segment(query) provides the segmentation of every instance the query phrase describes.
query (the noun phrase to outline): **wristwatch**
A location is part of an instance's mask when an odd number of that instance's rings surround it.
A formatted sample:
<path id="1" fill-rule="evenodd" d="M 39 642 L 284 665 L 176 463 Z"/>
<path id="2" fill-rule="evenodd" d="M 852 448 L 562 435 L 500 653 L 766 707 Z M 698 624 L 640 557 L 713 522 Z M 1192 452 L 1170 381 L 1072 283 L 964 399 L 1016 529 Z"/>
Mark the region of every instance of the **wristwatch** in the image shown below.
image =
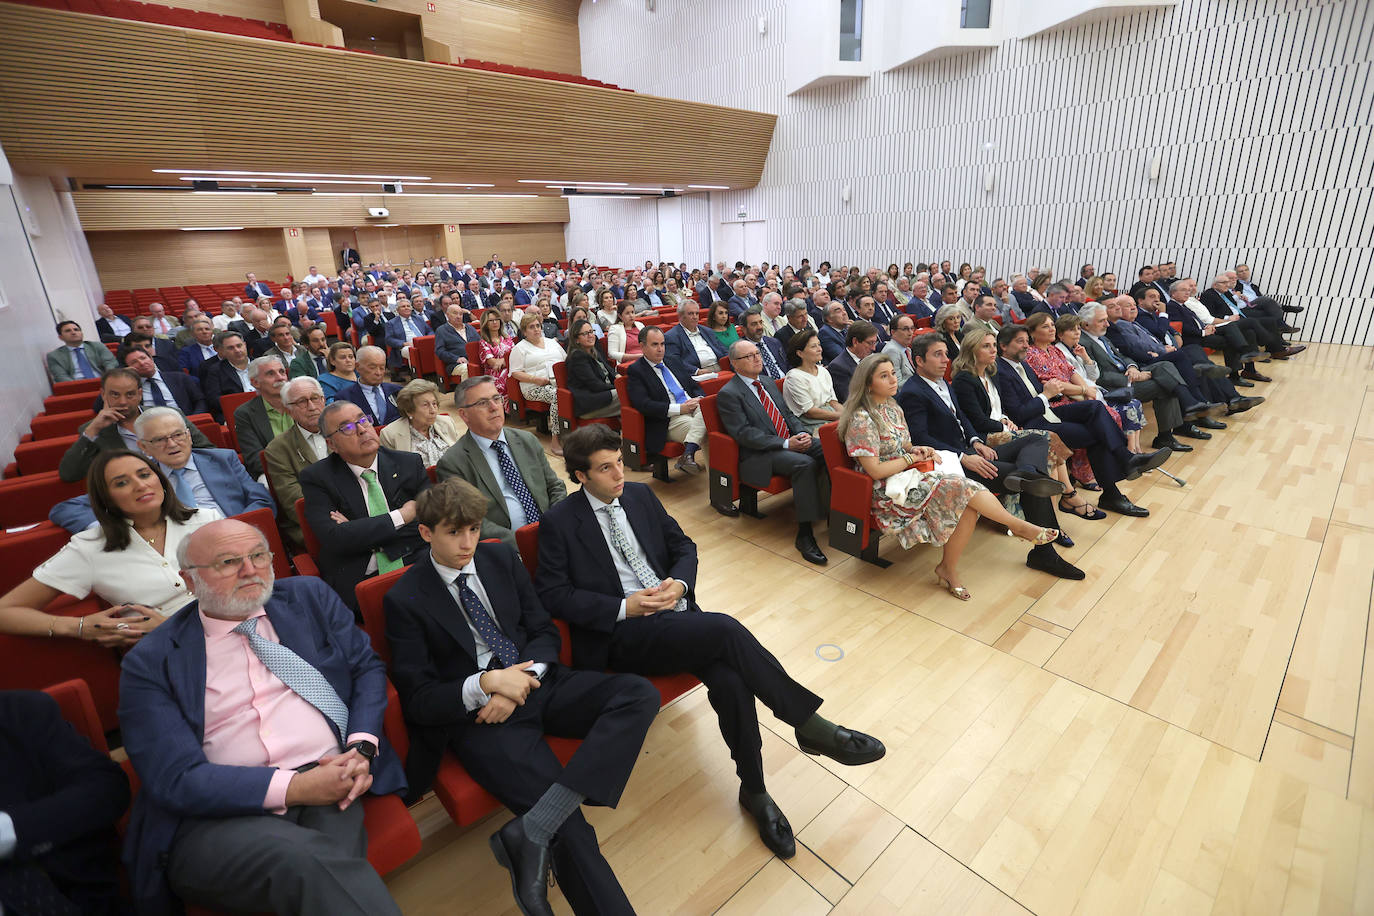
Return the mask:
<path id="1" fill-rule="evenodd" d="M 375 758 L 377 751 L 377 746 L 374 742 L 363 740 L 359 740 L 349 744 L 344 748 L 345 752 L 349 750 L 357 750 L 359 754 L 370 762 Z"/>

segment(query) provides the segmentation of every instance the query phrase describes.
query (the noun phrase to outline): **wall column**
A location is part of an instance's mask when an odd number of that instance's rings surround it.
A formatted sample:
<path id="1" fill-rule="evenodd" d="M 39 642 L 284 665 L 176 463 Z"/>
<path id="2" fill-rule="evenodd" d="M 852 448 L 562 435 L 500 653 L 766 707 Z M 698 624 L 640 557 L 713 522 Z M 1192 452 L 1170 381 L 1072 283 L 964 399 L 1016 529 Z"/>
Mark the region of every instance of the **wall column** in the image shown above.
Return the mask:
<path id="1" fill-rule="evenodd" d="M 281 231 L 287 261 L 291 275 L 295 281 L 301 281 L 308 273 L 310 263 L 307 249 L 305 233 L 301 227 L 285 227 Z"/>
<path id="2" fill-rule="evenodd" d="M 460 225 L 455 223 L 448 223 L 443 225 L 444 254 L 451 263 L 461 264 L 464 259 Z"/>

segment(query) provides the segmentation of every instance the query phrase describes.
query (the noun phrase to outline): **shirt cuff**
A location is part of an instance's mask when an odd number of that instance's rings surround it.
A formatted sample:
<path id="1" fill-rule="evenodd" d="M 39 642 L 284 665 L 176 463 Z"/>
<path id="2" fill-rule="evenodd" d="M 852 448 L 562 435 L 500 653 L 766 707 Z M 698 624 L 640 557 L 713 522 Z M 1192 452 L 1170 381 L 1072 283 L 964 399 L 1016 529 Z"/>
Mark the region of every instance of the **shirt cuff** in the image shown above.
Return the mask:
<path id="1" fill-rule="evenodd" d="M 398 529 L 404 526 L 405 523 L 402 517 L 401 510 L 395 509 L 387 513 L 393 522 L 394 527 Z"/>
<path id="2" fill-rule="evenodd" d="M 1047 396 L 1043 392 L 1037 396 L 1044 404 L 1047 409 L 1050 407 L 1049 400 Z"/>
<path id="3" fill-rule="evenodd" d="M 462 701 L 467 712 L 473 712 L 485 706 L 491 697 L 480 687 L 480 677 L 484 672 L 478 672 L 471 675 L 464 681 L 461 692 Z"/>
<path id="4" fill-rule="evenodd" d="M 286 810 L 286 798 L 289 785 L 292 780 L 298 773 L 291 769 L 278 768 L 272 777 L 263 802 L 263 808 L 271 814 L 284 814 Z"/>
<path id="5" fill-rule="evenodd" d="M 668 416 L 677 416 L 681 414 L 681 404 L 670 401 L 668 408 Z"/>
<path id="6" fill-rule="evenodd" d="M 542 680 L 549 667 L 547 663 L 539 662 L 533 662 L 527 670 L 537 678 Z"/>
<path id="7" fill-rule="evenodd" d="M 361 741 L 373 743 L 380 753 L 381 743 L 380 738 L 370 733 L 360 732 L 356 732 L 348 735 L 344 743 L 345 747 L 350 744 Z"/>
<path id="8" fill-rule="evenodd" d="M 627 601 L 622 598 L 617 615 L 617 622 L 621 622 L 627 619 Z"/>
<path id="9" fill-rule="evenodd" d="M 7 860 L 12 856 L 17 844 L 17 838 L 11 816 L 5 812 L 0 812 L 0 861 Z"/>

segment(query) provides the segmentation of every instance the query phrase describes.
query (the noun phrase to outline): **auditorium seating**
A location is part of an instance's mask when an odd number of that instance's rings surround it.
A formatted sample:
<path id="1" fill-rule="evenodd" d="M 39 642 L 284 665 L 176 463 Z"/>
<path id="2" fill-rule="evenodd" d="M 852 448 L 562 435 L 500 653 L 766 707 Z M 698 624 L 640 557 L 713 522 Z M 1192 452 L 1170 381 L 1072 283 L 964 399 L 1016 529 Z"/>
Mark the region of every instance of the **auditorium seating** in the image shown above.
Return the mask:
<path id="1" fill-rule="evenodd" d="M 821 426 L 818 431 L 830 477 L 831 496 L 828 529 L 829 546 L 882 568 L 890 566 L 892 562 L 878 556 L 880 533 L 872 516 L 873 494 L 873 478 L 855 468 L 838 436 L 837 423 L 832 421 Z M 920 461 L 914 466 L 925 472 L 934 469 L 934 461 Z"/>
<path id="2" fill-rule="evenodd" d="M 652 465 L 653 478 L 666 482 L 672 482 L 668 470 L 668 459 L 680 457 L 685 451 L 682 443 L 667 441 L 660 453 L 649 453 L 646 443 L 645 423 L 643 414 L 631 405 L 628 394 L 628 379 L 623 375 L 618 375 L 615 382 L 621 405 L 622 457 L 627 468 L 641 472 L 646 465 Z"/>
<path id="3" fill-rule="evenodd" d="M 613 429 L 620 429 L 620 420 L 615 417 L 588 419 L 581 419 L 575 415 L 573 394 L 568 387 L 566 361 L 560 361 L 553 366 L 559 417 L 559 428 L 557 432 L 561 436 L 581 427 L 597 423 L 609 426 Z"/>
<path id="4" fill-rule="evenodd" d="M 18 476 L 0 482 L 0 529 L 9 529 L 46 521 L 52 507 L 58 503 L 85 494 L 85 486 L 83 481 L 67 483 L 60 480 L 55 471 Z"/>
<path id="5" fill-rule="evenodd" d="M 723 515 L 733 515 L 734 501 L 739 500 L 739 512 L 755 518 L 767 517 L 758 510 L 757 489 L 739 481 L 739 444 L 723 430 L 716 405 L 716 394 L 712 393 L 702 399 L 700 406 L 708 433 L 708 474 L 711 506 Z M 790 478 L 773 475 L 764 491 L 775 495 L 791 489 Z M 782 380 L 777 380 L 780 396 Z"/>

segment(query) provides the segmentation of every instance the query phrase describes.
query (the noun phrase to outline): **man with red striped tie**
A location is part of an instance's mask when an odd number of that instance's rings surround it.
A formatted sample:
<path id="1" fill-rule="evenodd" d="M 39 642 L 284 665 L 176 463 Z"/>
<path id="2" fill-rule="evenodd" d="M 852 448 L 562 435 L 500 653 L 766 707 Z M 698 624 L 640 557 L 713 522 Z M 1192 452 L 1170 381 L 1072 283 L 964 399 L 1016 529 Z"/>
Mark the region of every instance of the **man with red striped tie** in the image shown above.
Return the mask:
<path id="1" fill-rule="evenodd" d="M 828 561 L 816 542 L 812 529 L 813 522 L 824 517 L 829 503 L 829 478 L 819 437 L 812 437 L 786 405 L 773 381 L 762 376 L 763 360 L 757 345 L 747 340 L 739 340 L 730 347 L 729 358 L 735 376 L 718 391 L 716 403 L 722 427 L 740 446 L 739 469 L 740 483 L 760 489 L 765 488 L 774 474 L 791 479 L 794 506 L 799 525 L 795 545 L 805 560 L 820 566 Z"/>

